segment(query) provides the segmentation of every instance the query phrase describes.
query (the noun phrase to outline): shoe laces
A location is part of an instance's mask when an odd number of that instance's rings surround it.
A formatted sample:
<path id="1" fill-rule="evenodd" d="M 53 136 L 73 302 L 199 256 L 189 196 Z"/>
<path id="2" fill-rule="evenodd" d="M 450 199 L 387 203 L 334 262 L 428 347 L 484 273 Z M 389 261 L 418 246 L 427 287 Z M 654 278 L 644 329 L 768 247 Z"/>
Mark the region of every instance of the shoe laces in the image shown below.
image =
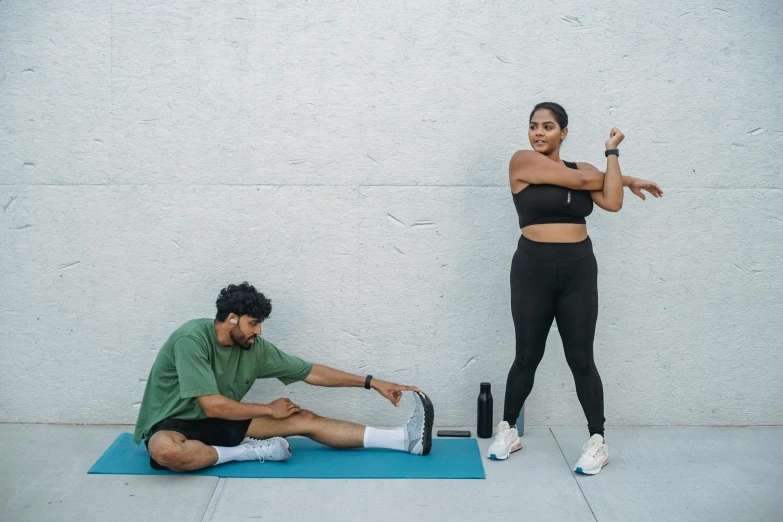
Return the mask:
<path id="1" fill-rule="evenodd" d="M 264 463 L 266 459 L 266 456 L 262 453 L 261 448 L 255 448 L 255 447 L 251 450 L 256 454 L 257 458 L 257 459 L 260 463 Z"/>
<path id="2" fill-rule="evenodd" d="M 409 416 L 408 420 L 404 426 L 406 426 L 410 425 L 413 420 L 418 416 L 419 416 L 423 415 L 419 413 L 419 402 L 414 399 L 415 403 L 414 408 L 411 412 Z"/>
<path id="3" fill-rule="evenodd" d="M 507 429 L 499 429 L 496 435 L 495 442 L 504 442 L 513 439 L 514 437 L 515 428 L 510 427 Z"/>
<path id="4" fill-rule="evenodd" d="M 275 441 L 269 440 L 265 440 L 256 442 L 251 446 L 251 450 L 255 453 L 261 463 L 264 463 L 266 459 L 272 457 L 272 447 L 275 443 Z"/>
<path id="5" fill-rule="evenodd" d="M 601 448 L 604 444 L 603 441 L 599 441 L 590 441 L 583 446 L 583 451 L 588 457 L 593 458 L 597 455 Z"/>

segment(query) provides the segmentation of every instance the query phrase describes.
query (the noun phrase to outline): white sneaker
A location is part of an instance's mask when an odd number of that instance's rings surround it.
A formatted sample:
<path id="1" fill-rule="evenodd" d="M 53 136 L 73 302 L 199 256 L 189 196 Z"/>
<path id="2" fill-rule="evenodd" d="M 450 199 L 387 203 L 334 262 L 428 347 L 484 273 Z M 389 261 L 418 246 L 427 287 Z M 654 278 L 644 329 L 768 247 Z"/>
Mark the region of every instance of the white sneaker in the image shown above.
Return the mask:
<path id="1" fill-rule="evenodd" d="M 262 440 L 255 439 L 247 437 L 240 443 L 247 448 L 247 455 L 250 460 L 258 460 L 262 463 L 266 461 L 282 461 L 290 458 L 292 454 L 289 443 L 285 438 L 278 437 Z"/>
<path id="2" fill-rule="evenodd" d="M 603 467 L 608 463 L 608 447 L 604 440 L 604 437 L 599 434 L 594 434 L 583 448 L 584 452 L 573 468 L 575 472 L 584 474 L 593 475 L 599 473 Z"/>
<path id="3" fill-rule="evenodd" d="M 424 456 L 428 455 L 431 449 L 432 441 L 432 428 L 434 417 L 434 408 L 429 398 L 422 392 L 414 392 L 415 407 L 409 418 L 407 424 L 403 426 L 405 450 L 410 453 Z"/>
<path id="4" fill-rule="evenodd" d="M 499 424 L 497 433 L 494 441 L 490 446 L 488 450 L 487 457 L 491 459 L 504 460 L 508 458 L 510 454 L 522 448 L 517 429 L 509 426 L 508 422 L 503 421 Z"/>

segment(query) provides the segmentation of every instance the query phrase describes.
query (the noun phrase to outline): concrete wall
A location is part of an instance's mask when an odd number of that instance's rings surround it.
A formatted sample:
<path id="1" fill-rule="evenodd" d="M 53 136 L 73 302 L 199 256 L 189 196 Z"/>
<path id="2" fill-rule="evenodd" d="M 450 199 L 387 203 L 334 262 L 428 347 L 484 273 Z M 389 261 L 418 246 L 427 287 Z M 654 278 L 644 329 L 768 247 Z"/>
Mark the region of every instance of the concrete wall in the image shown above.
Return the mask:
<path id="1" fill-rule="evenodd" d="M 519 231 L 507 181 L 508 158 L 525 147 L 528 110 L 538 101 L 559 101 L 572 119 L 563 157 L 603 166 L 603 143 L 612 124 L 626 132 L 621 161 L 625 173 L 657 181 L 666 191 L 665 199 L 643 202 L 628 194 L 621 214 L 596 211 L 588 222 L 599 264 L 600 313 L 595 344 L 610 424 L 783 424 L 783 336 L 781 295 L 783 106 L 780 101 L 783 9 L 770 0 L 741 5 L 727 1 L 563 3 L 442 1 L 384 2 L 142 0 L 138 2 L 1 0 L 0 13 L 0 422 L 132 423 L 157 349 L 176 326 L 193 317 L 211 316 L 220 287 L 247 279 L 271 297 L 275 306 L 264 335 L 284 350 L 343 369 L 421 386 L 434 398 L 438 425 L 473 425 L 479 382 L 492 381 L 499 421 L 506 375 L 514 350 L 507 274 Z M 326 390 L 257 382 L 248 399 L 266 402 L 284 393 L 317 412 L 375 424 L 399 424 L 408 415 L 363 390 Z M 583 424 L 584 420 L 554 327 L 529 403 L 528 424 Z"/>

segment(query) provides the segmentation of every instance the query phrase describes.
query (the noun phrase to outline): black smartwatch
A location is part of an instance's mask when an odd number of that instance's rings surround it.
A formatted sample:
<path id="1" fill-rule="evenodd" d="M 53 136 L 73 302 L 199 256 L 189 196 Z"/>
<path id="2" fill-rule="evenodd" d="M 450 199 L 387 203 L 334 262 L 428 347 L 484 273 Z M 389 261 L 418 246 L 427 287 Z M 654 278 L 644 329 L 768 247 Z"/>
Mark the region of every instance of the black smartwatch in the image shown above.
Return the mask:
<path id="1" fill-rule="evenodd" d="M 605 156 L 607 157 L 610 155 L 615 155 L 619 157 L 619 149 L 609 149 L 605 151 Z"/>
<path id="2" fill-rule="evenodd" d="M 370 384 L 371 381 L 373 377 L 372 375 L 367 375 L 366 379 L 365 380 L 365 386 L 364 384 L 365 389 L 371 389 Z"/>

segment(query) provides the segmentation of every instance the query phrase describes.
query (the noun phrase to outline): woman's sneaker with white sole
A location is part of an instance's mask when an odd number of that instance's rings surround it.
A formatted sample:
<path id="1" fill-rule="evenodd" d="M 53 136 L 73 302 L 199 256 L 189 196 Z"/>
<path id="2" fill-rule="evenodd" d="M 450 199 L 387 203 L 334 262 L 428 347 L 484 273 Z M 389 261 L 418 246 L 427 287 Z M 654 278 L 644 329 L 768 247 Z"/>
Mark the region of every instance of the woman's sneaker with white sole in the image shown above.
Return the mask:
<path id="1" fill-rule="evenodd" d="M 516 427 L 510 427 L 507 421 L 502 421 L 499 425 L 495 439 L 488 449 L 487 457 L 491 459 L 504 460 L 508 458 L 510 454 L 521 449 L 522 447 Z"/>
<path id="2" fill-rule="evenodd" d="M 584 452 L 575 465 L 574 471 L 578 473 L 593 475 L 599 473 L 603 467 L 608 463 L 608 447 L 604 440 L 603 436 L 599 434 L 594 434 L 583 448 Z"/>

